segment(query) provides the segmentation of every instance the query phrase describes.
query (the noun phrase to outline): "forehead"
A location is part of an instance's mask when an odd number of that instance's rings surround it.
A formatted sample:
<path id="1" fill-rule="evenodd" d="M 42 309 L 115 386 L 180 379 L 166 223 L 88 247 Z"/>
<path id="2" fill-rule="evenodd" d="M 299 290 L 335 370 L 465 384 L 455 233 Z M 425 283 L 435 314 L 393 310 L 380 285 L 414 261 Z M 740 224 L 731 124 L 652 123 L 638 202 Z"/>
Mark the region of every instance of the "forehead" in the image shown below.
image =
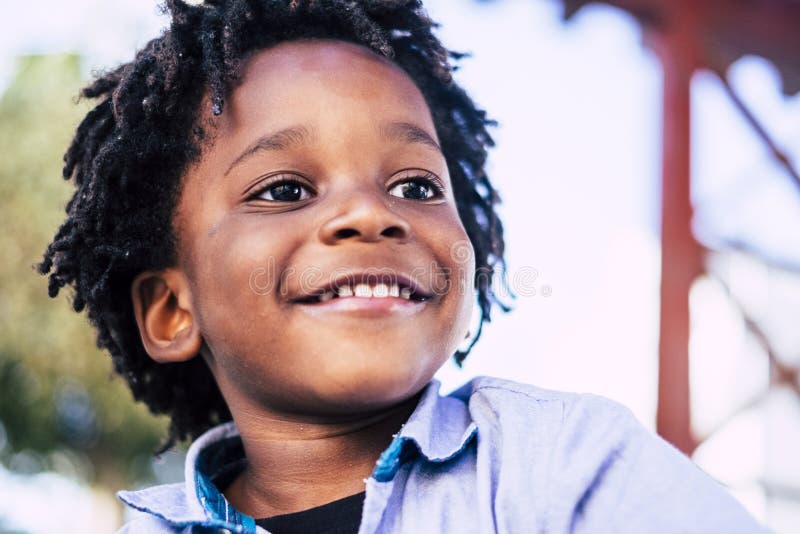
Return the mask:
<path id="1" fill-rule="evenodd" d="M 240 82 L 228 97 L 228 107 L 216 124 L 224 130 L 236 129 L 249 123 L 274 124 L 303 122 L 313 124 L 323 118 L 336 120 L 337 114 L 342 121 L 353 121 L 352 111 L 357 107 L 365 120 L 378 115 L 413 121 L 435 133 L 429 109 L 419 89 L 402 68 L 362 46 L 337 40 L 303 40 L 286 42 L 255 53 L 245 62 Z"/>

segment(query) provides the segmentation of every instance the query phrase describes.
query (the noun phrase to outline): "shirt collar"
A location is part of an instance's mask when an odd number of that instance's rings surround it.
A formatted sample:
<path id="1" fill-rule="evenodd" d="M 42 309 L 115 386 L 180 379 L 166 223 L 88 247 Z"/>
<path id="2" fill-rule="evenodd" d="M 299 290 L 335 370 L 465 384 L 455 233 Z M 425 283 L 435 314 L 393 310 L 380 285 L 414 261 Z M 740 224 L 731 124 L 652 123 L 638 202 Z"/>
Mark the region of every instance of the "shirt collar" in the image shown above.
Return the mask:
<path id="1" fill-rule="evenodd" d="M 255 533 L 255 523 L 254 519 L 239 512 L 231 506 L 212 482 L 213 477 L 230 464 L 232 451 L 241 450 L 241 439 L 233 421 L 216 426 L 209 430 L 196 439 L 188 449 L 185 460 L 185 479 L 183 483 L 158 486 L 137 491 L 121 491 L 116 494 L 123 502 L 135 509 L 161 518 L 178 527 L 193 525 L 202 525 L 206 527 L 225 529 L 238 533 Z"/>
<path id="2" fill-rule="evenodd" d="M 372 474 L 373 478 L 380 482 L 387 482 L 393 479 L 398 469 L 407 461 L 420 455 L 430 462 L 440 463 L 450 460 L 465 450 L 476 433 L 477 428 L 470 415 L 466 402 L 454 396 L 439 396 L 440 383 L 434 379 L 425 389 L 415 410 L 388 447 L 381 455 Z"/>
<path id="3" fill-rule="evenodd" d="M 439 396 L 440 384 L 435 378 L 424 390 L 417 407 L 399 433 L 399 437 L 413 441 L 420 452 L 428 461 L 437 462 L 446 461 L 463 451 L 476 432 L 476 426 L 471 417 L 467 403 L 464 399 L 454 396 Z"/>
<path id="4" fill-rule="evenodd" d="M 137 491 L 120 491 L 117 496 L 124 502 L 135 509 L 160 517 L 180 527 L 198 523 L 209 527 L 225 528 L 234 532 L 255 532 L 255 520 L 235 510 L 211 481 L 220 472 L 242 458 L 243 452 L 236 457 L 236 451 L 241 451 L 241 439 L 233 421 L 210 429 L 193 442 L 186 455 L 185 481 L 181 492 L 181 484 L 164 485 Z M 417 407 L 386 450 L 381 455 L 372 474 L 378 482 L 390 482 L 401 465 L 412 458 L 420 456 L 431 462 L 445 462 L 457 456 L 466 449 L 476 433 L 476 426 L 471 418 L 466 401 L 459 394 L 443 397 L 439 395 L 440 383 L 435 379 L 422 392 Z"/>

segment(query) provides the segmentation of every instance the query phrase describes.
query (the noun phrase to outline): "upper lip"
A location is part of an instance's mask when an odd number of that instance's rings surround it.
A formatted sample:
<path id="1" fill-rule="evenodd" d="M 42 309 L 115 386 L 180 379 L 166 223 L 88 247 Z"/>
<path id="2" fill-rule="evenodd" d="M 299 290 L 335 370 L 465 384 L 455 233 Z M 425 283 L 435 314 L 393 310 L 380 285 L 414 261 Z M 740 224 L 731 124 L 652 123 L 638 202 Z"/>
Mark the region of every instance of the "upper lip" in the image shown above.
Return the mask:
<path id="1" fill-rule="evenodd" d="M 368 284 L 372 285 L 376 283 L 397 284 L 401 290 L 405 288 L 411 289 L 411 298 L 417 300 L 426 300 L 434 296 L 431 291 L 423 287 L 410 275 L 387 268 L 378 270 L 372 269 L 360 271 L 352 271 L 339 273 L 333 278 L 329 278 L 328 284 L 301 289 L 296 297 L 292 298 L 290 302 L 303 302 L 320 296 L 328 292 L 335 292 L 340 286 L 354 286 L 358 284 Z"/>

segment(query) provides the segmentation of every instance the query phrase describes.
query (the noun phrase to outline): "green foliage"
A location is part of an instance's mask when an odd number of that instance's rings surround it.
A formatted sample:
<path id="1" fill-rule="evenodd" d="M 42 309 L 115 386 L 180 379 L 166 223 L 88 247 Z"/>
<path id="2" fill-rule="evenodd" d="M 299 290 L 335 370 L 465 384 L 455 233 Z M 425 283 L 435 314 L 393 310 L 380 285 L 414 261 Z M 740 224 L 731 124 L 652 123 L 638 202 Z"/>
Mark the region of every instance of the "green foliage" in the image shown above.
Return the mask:
<path id="1" fill-rule="evenodd" d="M 17 76 L 0 99 L 0 214 L 2 225 L 0 236 L 0 419 L 0 460 L 18 470 L 57 469 L 115 488 L 149 476 L 146 458 L 157 446 L 167 423 L 150 415 L 143 406 L 134 404 L 122 380 L 112 379 L 110 358 L 95 347 L 93 332 L 84 314 L 74 314 L 66 298 L 50 299 L 47 295 L 47 280 L 33 269 L 64 217 L 63 210 L 73 186 L 61 178 L 62 156 L 81 117 L 88 111 L 90 103 L 76 103 L 80 82 L 79 57 L 71 55 L 21 57 Z M 7 440 L 4 447 L 2 436 L 4 428 Z"/>

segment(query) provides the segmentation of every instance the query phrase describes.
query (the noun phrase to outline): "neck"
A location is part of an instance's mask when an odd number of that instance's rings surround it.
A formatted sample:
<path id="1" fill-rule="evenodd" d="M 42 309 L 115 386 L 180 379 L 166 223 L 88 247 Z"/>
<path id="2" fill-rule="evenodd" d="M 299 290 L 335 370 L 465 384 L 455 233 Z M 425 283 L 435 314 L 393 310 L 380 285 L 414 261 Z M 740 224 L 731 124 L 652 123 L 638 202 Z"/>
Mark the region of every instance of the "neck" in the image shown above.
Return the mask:
<path id="1" fill-rule="evenodd" d="M 370 475 L 380 454 L 388 445 L 410 415 L 419 399 L 418 395 L 384 411 L 345 420 L 294 420 L 288 417 L 239 410 L 233 415 L 241 434 L 248 464 L 245 470 L 225 491 L 225 496 L 232 505 L 242 512 L 257 518 L 301 511 L 364 491 L 366 478 Z"/>

